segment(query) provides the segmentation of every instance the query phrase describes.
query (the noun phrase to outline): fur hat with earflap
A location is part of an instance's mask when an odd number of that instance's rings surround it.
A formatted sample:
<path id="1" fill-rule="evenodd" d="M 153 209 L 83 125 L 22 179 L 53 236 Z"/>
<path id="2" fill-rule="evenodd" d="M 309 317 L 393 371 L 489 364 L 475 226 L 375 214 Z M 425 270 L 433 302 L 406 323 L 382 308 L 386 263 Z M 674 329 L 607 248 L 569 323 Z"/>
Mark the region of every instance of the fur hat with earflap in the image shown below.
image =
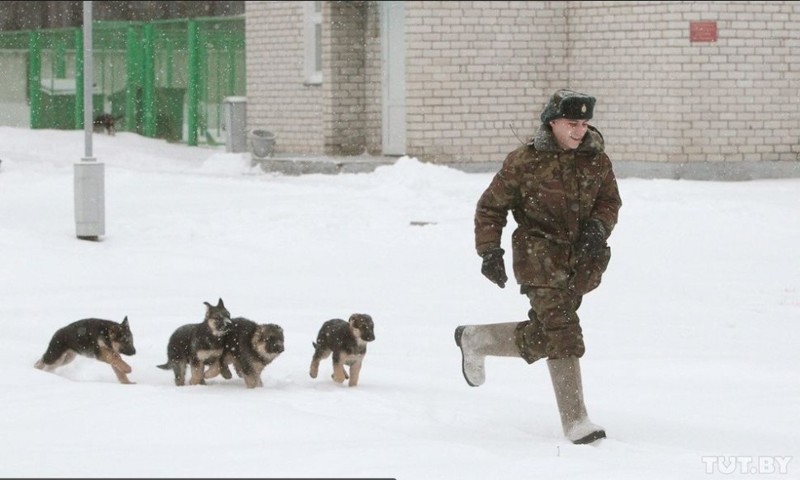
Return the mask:
<path id="1" fill-rule="evenodd" d="M 540 116 L 540 119 L 543 125 L 549 125 L 550 121 L 555 119 L 564 118 L 575 120 L 590 120 L 593 114 L 593 110 L 596 100 L 594 97 L 571 90 L 567 89 L 560 89 L 551 96 Z"/>

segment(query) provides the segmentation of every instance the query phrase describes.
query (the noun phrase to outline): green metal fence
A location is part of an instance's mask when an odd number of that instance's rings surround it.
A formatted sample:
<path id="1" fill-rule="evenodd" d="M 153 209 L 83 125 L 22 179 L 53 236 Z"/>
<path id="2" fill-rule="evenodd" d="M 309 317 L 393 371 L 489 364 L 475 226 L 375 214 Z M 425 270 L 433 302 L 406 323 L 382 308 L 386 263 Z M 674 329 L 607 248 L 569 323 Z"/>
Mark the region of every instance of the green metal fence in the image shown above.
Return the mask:
<path id="1" fill-rule="evenodd" d="M 191 145 L 222 142 L 222 109 L 225 96 L 245 96 L 244 18 L 240 16 L 145 22 L 93 22 L 93 114 L 109 113 L 118 118 L 116 130 L 135 132 L 145 136 L 185 142 Z M 29 106 L 29 128 L 83 129 L 83 32 L 82 28 L 0 33 L 0 65 L 6 77 L 0 80 L 0 103 L 17 107 L 6 110 L 19 116 L 21 103 Z M 0 125 L 19 124 L 19 119 L 0 115 Z"/>

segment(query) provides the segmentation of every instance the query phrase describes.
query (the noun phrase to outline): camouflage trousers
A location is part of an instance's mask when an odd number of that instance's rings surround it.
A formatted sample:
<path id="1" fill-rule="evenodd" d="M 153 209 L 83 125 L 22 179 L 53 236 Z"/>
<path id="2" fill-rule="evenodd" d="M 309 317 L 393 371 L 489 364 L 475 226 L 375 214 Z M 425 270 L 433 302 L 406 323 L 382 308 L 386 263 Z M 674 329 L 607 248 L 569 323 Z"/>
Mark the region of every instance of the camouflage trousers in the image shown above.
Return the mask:
<path id="1" fill-rule="evenodd" d="M 585 347 L 577 310 L 583 297 L 571 289 L 567 289 L 532 287 L 523 287 L 522 291 L 529 299 L 532 308 L 528 311 L 529 320 L 521 322 L 517 325 L 515 332 L 515 342 L 522 358 L 530 364 L 542 358 L 556 359 L 573 356 L 582 357 L 585 352 Z"/>

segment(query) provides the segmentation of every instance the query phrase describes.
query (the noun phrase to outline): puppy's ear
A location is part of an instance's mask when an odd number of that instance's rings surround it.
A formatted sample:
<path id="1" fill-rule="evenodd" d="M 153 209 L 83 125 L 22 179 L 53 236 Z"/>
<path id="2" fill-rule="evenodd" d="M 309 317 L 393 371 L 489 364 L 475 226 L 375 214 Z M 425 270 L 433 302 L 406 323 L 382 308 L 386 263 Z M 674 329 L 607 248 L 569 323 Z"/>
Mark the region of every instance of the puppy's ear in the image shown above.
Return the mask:
<path id="1" fill-rule="evenodd" d="M 207 302 L 203 302 L 203 303 L 207 308 L 207 312 L 208 310 L 208 309 L 212 308 L 212 305 L 211 304 Z"/>
<path id="2" fill-rule="evenodd" d="M 219 298 L 217 306 L 218 307 L 224 308 L 224 304 L 222 299 L 220 298 Z"/>
<path id="3" fill-rule="evenodd" d="M 128 317 L 126 315 L 121 323 L 122 326 L 126 328 L 130 328 L 129 327 Z"/>
<path id="4" fill-rule="evenodd" d="M 353 326 L 355 322 L 360 321 L 371 321 L 371 316 L 367 314 L 357 313 L 353 313 L 349 318 L 349 323 Z"/>

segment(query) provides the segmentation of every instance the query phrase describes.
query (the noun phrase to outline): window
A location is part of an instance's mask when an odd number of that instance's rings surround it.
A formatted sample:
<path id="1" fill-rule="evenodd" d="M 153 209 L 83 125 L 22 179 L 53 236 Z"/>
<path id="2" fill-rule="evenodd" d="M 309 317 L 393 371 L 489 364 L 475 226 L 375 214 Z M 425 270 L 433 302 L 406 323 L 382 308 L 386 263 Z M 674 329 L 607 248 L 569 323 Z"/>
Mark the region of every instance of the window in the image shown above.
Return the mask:
<path id="1" fill-rule="evenodd" d="M 306 84 L 322 84 L 321 40 L 322 30 L 322 24 L 321 1 L 304 2 L 305 13 L 305 80 Z"/>

